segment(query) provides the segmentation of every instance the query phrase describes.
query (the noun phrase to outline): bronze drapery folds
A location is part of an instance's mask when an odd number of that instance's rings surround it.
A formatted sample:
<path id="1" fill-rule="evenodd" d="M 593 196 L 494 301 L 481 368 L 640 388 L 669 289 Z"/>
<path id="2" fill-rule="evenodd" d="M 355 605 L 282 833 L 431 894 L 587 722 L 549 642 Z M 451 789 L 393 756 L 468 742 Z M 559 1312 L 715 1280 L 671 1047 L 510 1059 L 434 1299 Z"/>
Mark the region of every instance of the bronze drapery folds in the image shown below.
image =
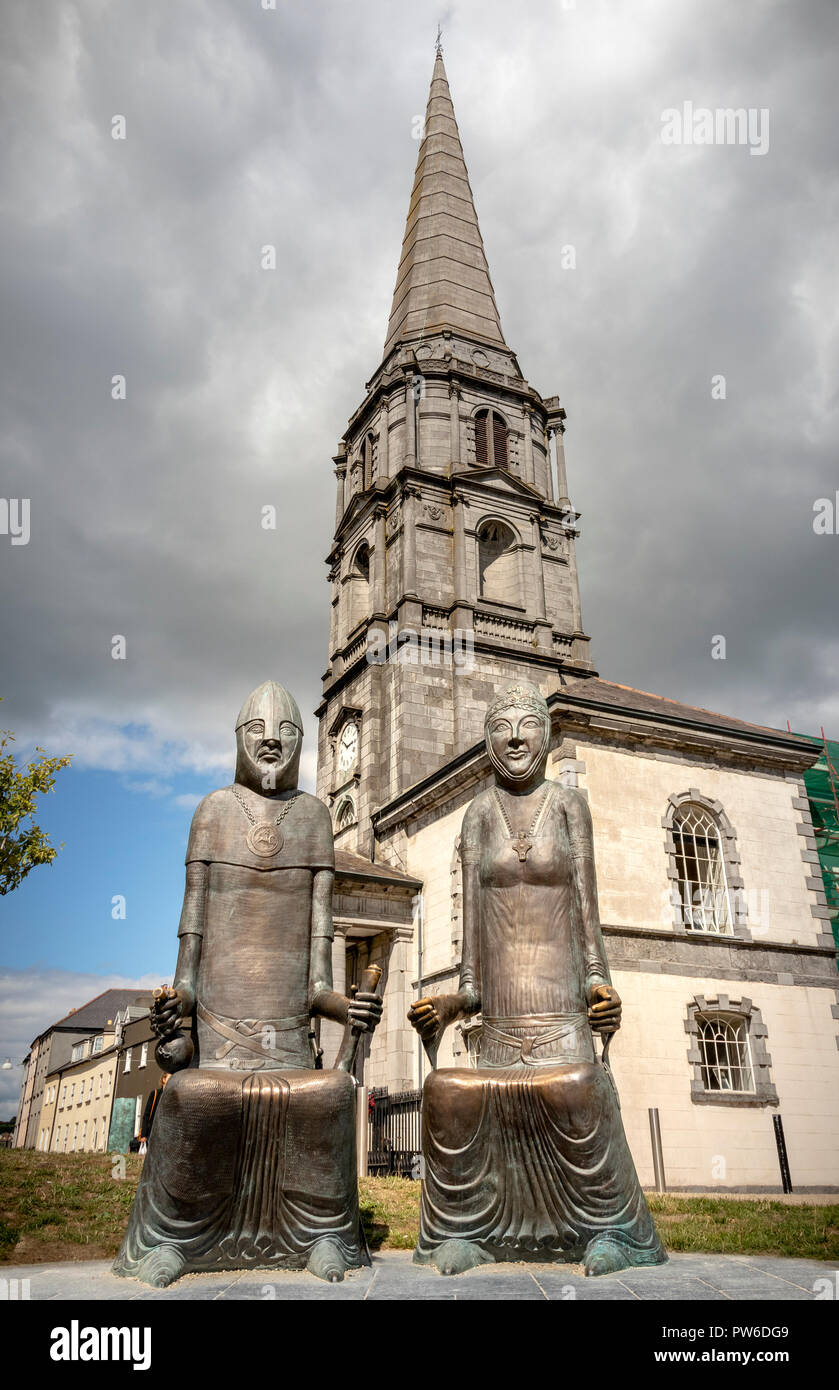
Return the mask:
<path id="1" fill-rule="evenodd" d="M 616 1086 L 594 1043 L 595 1034 L 608 1041 L 620 1025 L 621 1003 L 611 983 L 600 930 L 590 812 L 582 794 L 545 778 L 551 725 L 545 701 L 535 687 L 522 683 L 507 688 L 490 707 L 485 722 L 486 743 L 496 783 L 476 796 L 464 816 L 461 843 L 463 886 L 463 956 L 458 993 L 418 1000 L 408 1014 L 432 1057 L 444 1028 L 458 1019 L 482 1012 L 481 1057 L 477 1069 L 440 1069 L 429 1074 L 423 1092 L 423 1150 L 425 1173 L 416 1261 L 452 1275 L 489 1261 L 583 1261 L 589 1276 L 665 1260 L 625 1139 Z"/>
<path id="2" fill-rule="evenodd" d="M 317 1070 L 310 1022 L 319 1016 L 342 1022 L 354 1037 L 377 1026 L 383 1005 L 375 992 L 361 991 L 352 1001 L 332 990 L 332 897 L 334 858 L 331 819 L 323 803 L 297 788 L 303 722 L 295 701 L 277 682 L 265 682 L 245 701 L 236 724 L 237 758 L 235 783 L 204 798 L 194 814 L 186 858 L 186 883 L 175 985 L 157 996 L 151 1018 L 167 1056 L 181 1060 L 161 1100 L 128 1227 L 113 1270 L 162 1288 L 187 1271 L 232 1268 L 307 1268 L 322 1279 L 340 1280 L 347 1269 L 369 1262 L 359 1224 L 355 1150 L 355 1081 L 346 1069 Z M 183 1024 L 190 1018 L 193 1048 L 184 1045 Z"/>

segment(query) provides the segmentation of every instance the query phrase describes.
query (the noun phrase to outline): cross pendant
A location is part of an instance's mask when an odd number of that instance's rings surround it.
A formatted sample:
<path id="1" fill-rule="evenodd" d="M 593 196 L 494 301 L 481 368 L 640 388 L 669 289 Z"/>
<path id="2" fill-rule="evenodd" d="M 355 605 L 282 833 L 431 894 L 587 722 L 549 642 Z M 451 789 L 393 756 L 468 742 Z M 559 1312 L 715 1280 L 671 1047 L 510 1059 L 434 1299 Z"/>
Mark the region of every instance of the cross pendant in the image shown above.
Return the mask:
<path id="1" fill-rule="evenodd" d="M 518 854 L 519 859 L 521 863 L 525 862 L 527 855 L 532 846 L 532 840 L 523 832 L 520 830 L 513 840 L 513 847 Z"/>

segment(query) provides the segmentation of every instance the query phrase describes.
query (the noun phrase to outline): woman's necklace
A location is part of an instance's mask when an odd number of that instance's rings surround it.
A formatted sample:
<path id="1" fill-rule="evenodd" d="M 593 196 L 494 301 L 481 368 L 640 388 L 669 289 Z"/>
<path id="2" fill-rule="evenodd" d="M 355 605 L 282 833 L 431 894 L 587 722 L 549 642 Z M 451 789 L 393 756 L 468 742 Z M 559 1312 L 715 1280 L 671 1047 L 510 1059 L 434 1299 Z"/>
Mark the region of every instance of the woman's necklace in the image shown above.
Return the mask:
<path id="1" fill-rule="evenodd" d="M 278 827 L 288 813 L 300 791 L 295 791 L 292 797 L 284 803 L 273 824 L 266 822 L 258 822 L 234 785 L 233 793 L 251 824 L 251 828 L 247 835 L 247 843 L 252 852 L 261 857 L 274 856 L 282 847 L 285 838 Z"/>
<path id="2" fill-rule="evenodd" d="M 512 841 L 512 846 L 517 853 L 520 862 L 524 863 L 529 852 L 533 845 L 533 837 L 535 833 L 550 792 L 550 783 L 548 783 L 538 803 L 528 830 L 520 829 L 514 832 L 498 786 L 494 788 L 496 801 L 509 836 Z"/>

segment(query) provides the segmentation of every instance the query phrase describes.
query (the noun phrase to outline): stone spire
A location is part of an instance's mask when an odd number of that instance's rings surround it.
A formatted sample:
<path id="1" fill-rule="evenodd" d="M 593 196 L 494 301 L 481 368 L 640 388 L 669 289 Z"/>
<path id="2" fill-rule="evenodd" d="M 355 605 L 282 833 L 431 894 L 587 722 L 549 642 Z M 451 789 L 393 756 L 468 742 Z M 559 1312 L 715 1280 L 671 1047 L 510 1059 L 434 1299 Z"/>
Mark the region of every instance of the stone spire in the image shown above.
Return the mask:
<path id="1" fill-rule="evenodd" d="M 385 357 L 398 344 L 446 328 L 485 342 L 506 347 L 473 200 L 441 51 L 438 45 L 425 120 L 425 130 L 419 151 L 384 353 Z"/>

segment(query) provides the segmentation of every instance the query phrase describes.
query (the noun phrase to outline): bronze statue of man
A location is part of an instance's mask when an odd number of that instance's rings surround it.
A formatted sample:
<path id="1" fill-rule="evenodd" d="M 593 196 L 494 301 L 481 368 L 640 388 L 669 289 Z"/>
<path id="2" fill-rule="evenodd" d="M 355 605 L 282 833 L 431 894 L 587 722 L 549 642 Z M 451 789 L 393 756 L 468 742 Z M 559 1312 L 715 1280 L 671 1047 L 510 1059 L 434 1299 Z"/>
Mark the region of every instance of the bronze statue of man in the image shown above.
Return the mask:
<path id="1" fill-rule="evenodd" d="M 584 796 L 545 778 L 551 726 L 547 706 L 537 688 L 524 683 L 509 687 L 491 705 L 485 721 L 486 746 L 496 783 L 476 796 L 464 816 L 460 848 L 463 882 L 463 949 L 459 992 L 416 1001 L 408 1016 L 433 1055 L 443 1030 L 455 1020 L 482 1012 L 481 1056 L 477 1070 L 443 1069 L 430 1073 L 423 1092 L 423 1150 L 425 1170 L 416 1261 L 452 1275 L 491 1261 L 582 1261 L 589 1276 L 665 1261 L 625 1138 L 614 1081 L 594 1043 L 595 1034 L 608 1038 L 620 1025 L 621 1002 L 610 980 L 599 923 L 591 819 Z"/>
<path id="2" fill-rule="evenodd" d="M 322 802 L 297 788 L 303 724 L 295 700 L 276 682 L 265 682 L 245 701 L 236 724 L 237 763 L 234 785 L 207 795 L 194 814 L 186 858 L 186 887 L 179 929 L 180 945 L 174 989 L 162 992 L 151 1018 L 169 1056 L 183 1021 L 191 1017 L 195 1049 L 189 1066 L 172 1075 L 158 1108 L 148 1154 L 115 1271 L 163 1288 L 186 1271 L 250 1267 L 303 1268 L 333 1282 L 368 1259 L 359 1227 L 355 1149 L 355 1082 L 346 1070 L 317 1070 L 310 1023 L 316 1016 L 343 1022 L 356 1033 L 374 1029 L 381 1016 L 381 999 L 366 991 L 351 1000 L 333 991 L 331 958 L 334 855 L 330 815 Z"/>

